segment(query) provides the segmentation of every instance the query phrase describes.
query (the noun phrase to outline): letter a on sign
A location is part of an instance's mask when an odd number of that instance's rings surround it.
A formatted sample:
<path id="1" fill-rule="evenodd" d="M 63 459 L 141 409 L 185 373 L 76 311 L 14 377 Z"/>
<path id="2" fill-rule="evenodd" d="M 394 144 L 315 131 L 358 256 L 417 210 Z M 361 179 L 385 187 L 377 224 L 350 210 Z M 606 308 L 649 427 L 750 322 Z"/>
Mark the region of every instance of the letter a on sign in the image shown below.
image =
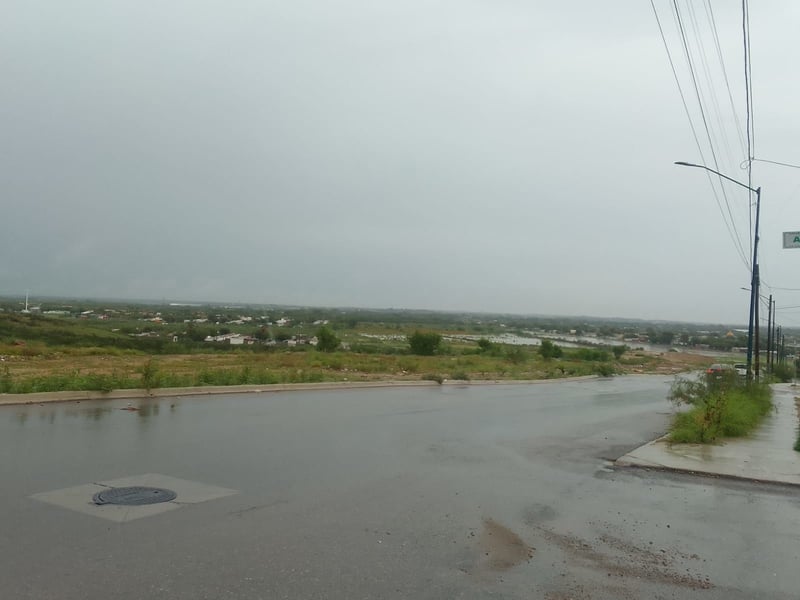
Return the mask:
<path id="1" fill-rule="evenodd" d="M 783 232 L 783 249 L 794 248 L 800 248 L 800 232 L 794 231 L 796 232 Z"/>

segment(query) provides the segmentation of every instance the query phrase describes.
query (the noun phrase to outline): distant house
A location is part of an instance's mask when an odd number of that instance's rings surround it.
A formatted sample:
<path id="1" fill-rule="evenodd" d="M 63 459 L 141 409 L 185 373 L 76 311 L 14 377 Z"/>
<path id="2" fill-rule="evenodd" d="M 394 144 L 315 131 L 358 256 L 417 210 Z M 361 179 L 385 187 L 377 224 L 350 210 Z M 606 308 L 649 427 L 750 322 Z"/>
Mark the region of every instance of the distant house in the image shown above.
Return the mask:
<path id="1" fill-rule="evenodd" d="M 242 334 L 232 333 L 227 334 L 223 334 L 215 336 L 208 336 L 203 340 L 207 342 L 228 343 L 232 345 L 241 345 L 245 343 L 245 338 Z"/>

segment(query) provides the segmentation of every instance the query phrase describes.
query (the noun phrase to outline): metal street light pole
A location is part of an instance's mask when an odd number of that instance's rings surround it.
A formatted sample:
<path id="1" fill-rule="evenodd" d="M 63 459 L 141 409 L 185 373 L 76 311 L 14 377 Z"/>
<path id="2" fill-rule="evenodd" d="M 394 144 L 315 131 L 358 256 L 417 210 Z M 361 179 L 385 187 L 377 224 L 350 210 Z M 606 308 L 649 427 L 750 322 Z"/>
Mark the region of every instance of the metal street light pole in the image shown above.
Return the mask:
<path id="1" fill-rule="evenodd" d="M 751 268 L 750 305 L 748 329 L 748 339 L 747 362 L 748 379 L 752 378 L 754 324 L 757 329 L 759 324 L 755 322 L 757 311 L 757 304 L 759 295 L 758 249 L 761 187 L 753 188 L 706 166 L 676 160 L 675 165 L 685 166 L 703 169 L 740 186 L 756 194 L 756 215 L 753 248 L 753 256 Z M 757 354 L 756 359 L 757 370 L 760 362 Z"/>

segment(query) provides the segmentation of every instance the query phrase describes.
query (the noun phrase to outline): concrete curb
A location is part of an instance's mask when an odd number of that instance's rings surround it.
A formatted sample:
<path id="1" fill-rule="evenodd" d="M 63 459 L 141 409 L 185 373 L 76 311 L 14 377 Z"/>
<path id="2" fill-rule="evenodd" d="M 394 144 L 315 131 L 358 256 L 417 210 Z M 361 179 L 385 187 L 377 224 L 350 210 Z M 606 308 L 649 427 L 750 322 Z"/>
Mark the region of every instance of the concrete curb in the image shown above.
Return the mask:
<path id="1" fill-rule="evenodd" d="M 428 380 L 398 381 L 334 382 L 285 384 L 186 387 L 180 388 L 132 389 L 113 390 L 108 392 L 94 391 L 76 391 L 42 392 L 26 394 L 0 394 L 0 405 L 20 405 L 91 400 L 111 400 L 216 395 L 250 393 L 268 393 L 302 391 L 324 391 L 348 389 L 397 387 L 435 387 L 440 385 L 453 386 L 510 385 L 524 385 L 584 381 L 598 379 L 596 375 L 578 377 L 538 380 L 449 380 L 441 384 Z"/>
<path id="2" fill-rule="evenodd" d="M 773 400 L 775 407 L 751 436 L 744 438 L 723 439 L 721 443 L 708 445 L 694 444 L 670 444 L 666 435 L 648 443 L 617 459 L 613 465 L 622 468 L 639 468 L 787 486 L 800 486 L 800 453 L 793 450 L 798 421 L 794 398 L 794 390 L 786 384 L 774 384 L 773 389 Z"/>

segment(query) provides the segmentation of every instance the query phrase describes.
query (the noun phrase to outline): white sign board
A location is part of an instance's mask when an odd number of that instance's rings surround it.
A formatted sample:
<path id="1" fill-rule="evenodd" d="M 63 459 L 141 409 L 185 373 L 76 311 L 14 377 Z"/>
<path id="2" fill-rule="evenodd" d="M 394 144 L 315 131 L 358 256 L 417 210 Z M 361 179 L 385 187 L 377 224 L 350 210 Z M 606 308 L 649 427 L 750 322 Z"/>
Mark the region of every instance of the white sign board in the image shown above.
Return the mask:
<path id="1" fill-rule="evenodd" d="M 800 248 L 800 232 L 783 232 L 783 249 L 794 248 Z"/>

